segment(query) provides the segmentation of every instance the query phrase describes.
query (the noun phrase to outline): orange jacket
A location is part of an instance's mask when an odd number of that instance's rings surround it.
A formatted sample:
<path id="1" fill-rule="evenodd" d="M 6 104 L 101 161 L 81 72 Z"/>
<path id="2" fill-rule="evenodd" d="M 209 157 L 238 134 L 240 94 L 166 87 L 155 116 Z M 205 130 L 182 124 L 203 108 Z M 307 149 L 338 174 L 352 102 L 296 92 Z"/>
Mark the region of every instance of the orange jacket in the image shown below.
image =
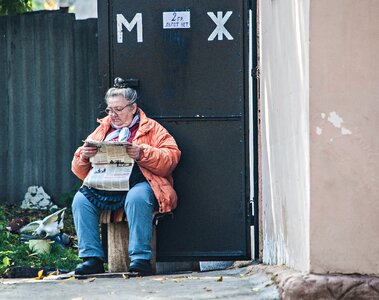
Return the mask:
<path id="1" fill-rule="evenodd" d="M 147 117 L 143 111 L 139 108 L 140 118 L 140 125 L 132 143 L 140 145 L 142 151 L 140 160 L 136 161 L 138 164 L 142 173 L 151 186 L 159 205 L 159 212 L 169 212 L 175 208 L 177 204 L 177 195 L 173 187 L 173 182 L 172 173 L 179 161 L 181 153 L 174 139 L 162 125 L 155 121 Z M 82 180 L 86 177 L 91 167 L 90 161 L 80 158 L 82 147 L 79 147 L 75 153 L 72 162 L 72 171 L 76 176 Z M 97 121 L 101 124 L 88 136 L 88 140 L 103 141 L 110 127 L 110 118 L 106 117 Z"/>

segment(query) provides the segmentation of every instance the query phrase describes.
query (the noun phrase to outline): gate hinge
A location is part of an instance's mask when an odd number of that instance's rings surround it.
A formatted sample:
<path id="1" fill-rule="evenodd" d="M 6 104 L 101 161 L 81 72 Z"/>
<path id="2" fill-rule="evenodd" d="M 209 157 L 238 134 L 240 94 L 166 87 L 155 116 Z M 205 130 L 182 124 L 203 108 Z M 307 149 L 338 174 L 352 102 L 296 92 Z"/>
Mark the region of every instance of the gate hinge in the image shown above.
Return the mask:
<path id="1" fill-rule="evenodd" d="M 254 226 L 255 222 L 253 221 L 255 221 L 255 217 L 253 211 L 254 211 L 253 208 L 253 202 L 250 201 L 249 204 L 249 214 L 250 222 L 250 226 Z"/>
<path id="2" fill-rule="evenodd" d="M 258 65 L 256 67 L 251 69 L 251 76 L 256 79 L 259 79 L 260 77 L 260 69 Z"/>

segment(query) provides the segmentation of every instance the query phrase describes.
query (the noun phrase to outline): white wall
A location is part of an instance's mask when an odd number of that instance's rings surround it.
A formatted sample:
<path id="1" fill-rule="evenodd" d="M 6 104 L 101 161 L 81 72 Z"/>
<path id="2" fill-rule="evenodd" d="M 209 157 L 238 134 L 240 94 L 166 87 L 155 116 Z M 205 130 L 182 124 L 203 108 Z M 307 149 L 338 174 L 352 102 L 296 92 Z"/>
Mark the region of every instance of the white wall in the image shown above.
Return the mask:
<path id="1" fill-rule="evenodd" d="M 323 273 L 327 272 L 379 274 L 379 139 L 378 135 L 379 121 L 379 0 L 311 0 L 310 87 L 311 187 L 310 257 L 311 271 Z"/>
<path id="2" fill-rule="evenodd" d="M 263 262 L 270 264 L 286 264 L 296 269 L 306 271 L 309 267 L 309 93 L 309 0 L 259 0 L 260 10 L 260 61 L 261 71 L 260 75 L 262 156 L 262 204 Z"/>

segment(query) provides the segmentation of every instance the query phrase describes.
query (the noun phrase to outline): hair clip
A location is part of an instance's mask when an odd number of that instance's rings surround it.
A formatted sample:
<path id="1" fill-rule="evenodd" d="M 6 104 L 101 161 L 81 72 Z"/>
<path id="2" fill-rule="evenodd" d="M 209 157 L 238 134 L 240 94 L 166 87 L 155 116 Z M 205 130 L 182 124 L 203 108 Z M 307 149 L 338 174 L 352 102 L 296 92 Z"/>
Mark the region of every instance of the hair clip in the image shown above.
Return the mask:
<path id="1" fill-rule="evenodd" d="M 114 87 L 117 88 L 127 88 L 128 86 L 127 82 L 123 79 L 119 77 L 116 77 L 114 80 Z"/>

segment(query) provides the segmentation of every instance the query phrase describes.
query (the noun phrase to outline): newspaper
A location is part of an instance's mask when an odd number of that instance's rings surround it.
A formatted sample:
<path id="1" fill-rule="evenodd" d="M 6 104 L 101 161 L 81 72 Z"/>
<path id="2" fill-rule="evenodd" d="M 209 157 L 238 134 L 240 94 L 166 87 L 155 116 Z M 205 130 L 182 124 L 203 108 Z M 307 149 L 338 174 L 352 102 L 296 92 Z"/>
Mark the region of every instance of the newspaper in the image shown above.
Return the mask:
<path id="1" fill-rule="evenodd" d="M 134 160 L 130 158 L 126 151 L 126 145 L 133 145 L 129 142 L 99 142 L 90 140 L 86 140 L 85 142 L 98 148 L 96 155 L 90 158 L 90 160 L 92 167 L 83 184 L 100 190 L 119 191 L 129 191 L 129 180 L 134 164 Z"/>

